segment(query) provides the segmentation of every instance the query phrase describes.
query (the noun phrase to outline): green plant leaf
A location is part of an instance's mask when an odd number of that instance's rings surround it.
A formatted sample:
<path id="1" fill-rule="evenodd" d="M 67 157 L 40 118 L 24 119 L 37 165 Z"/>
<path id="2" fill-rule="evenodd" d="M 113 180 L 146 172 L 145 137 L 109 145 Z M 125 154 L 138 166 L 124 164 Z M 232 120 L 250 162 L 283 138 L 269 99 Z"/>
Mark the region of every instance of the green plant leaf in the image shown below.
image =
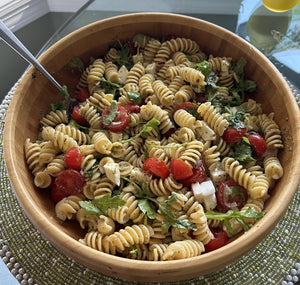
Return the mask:
<path id="1" fill-rule="evenodd" d="M 105 125 L 109 125 L 113 122 L 117 115 L 118 108 L 116 102 L 117 101 L 112 101 L 110 106 L 109 109 L 109 113 L 107 115 L 103 115 L 102 118 L 103 118 L 103 122 Z"/>
<path id="2" fill-rule="evenodd" d="M 107 194 L 97 199 L 95 199 L 91 201 L 80 201 L 79 203 L 82 208 L 86 210 L 88 214 L 98 215 L 106 215 L 108 209 L 114 209 L 125 205 L 127 201 L 122 200 L 118 195 L 111 197 L 111 194 Z"/>
<path id="3" fill-rule="evenodd" d="M 265 214 L 265 212 L 258 212 L 252 208 L 250 207 L 245 211 L 247 212 L 242 213 L 236 210 L 230 210 L 225 213 L 216 212 L 212 211 L 207 211 L 205 214 L 208 220 L 218 220 L 223 221 L 227 229 L 230 234 L 234 234 L 231 226 L 230 221 L 231 219 L 235 219 L 240 223 L 242 224 L 244 231 L 247 231 L 250 227 L 245 221 L 244 219 L 247 218 L 258 220 L 262 218 Z"/>
<path id="4" fill-rule="evenodd" d="M 147 214 L 148 218 L 153 219 L 157 218 L 156 217 L 156 209 L 154 205 L 147 199 L 141 199 L 138 201 L 138 205 L 140 209 L 143 213 Z"/>
<path id="5" fill-rule="evenodd" d="M 140 93 L 136 92 L 127 92 L 127 96 L 131 102 L 139 104 L 142 102 L 142 98 Z"/>
<path id="6" fill-rule="evenodd" d="M 105 213 L 103 212 L 99 209 L 99 208 L 94 205 L 92 201 L 79 201 L 79 205 L 85 210 L 87 214 L 100 216 L 101 215 Z"/>
<path id="7" fill-rule="evenodd" d="M 110 193 L 105 195 L 97 199 L 95 199 L 93 200 L 93 204 L 105 213 L 106 213 L 108 209 L 114 209 L 119 207 L 120 206 L 124 206 L 126 203 L 126 201 L 122 200 L 118 195 L 111 197 Z"/>
<path id="8" fill-rule="evenodd" d="M 242 142 L 235 147 L 234 152 L 233 158 L 234 158 L 244 165 L 246 165 L 252 161 L 256 161 L 255 160 L 252 156 L 252 149 L 250 145 L 246 142 L 243 139 Z"/>
<path id="9" fill-rule="evenodd" d="M 77 70 L 82 73 L 84 70 L 84 66 L 85 68 L 83 61 L 77 56 L 73 56 L 75 57 L 72 57 L 68 64 L 69 65 L 67 66 L 73 70 Z"/>

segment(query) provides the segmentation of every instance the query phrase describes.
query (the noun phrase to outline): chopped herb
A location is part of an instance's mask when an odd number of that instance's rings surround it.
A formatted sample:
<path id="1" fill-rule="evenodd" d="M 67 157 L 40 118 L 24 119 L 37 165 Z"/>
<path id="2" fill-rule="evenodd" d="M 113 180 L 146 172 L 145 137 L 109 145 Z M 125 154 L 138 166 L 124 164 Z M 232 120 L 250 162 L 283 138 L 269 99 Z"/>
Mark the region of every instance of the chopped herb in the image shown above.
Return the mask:
<path id="1" fill-rule="evenodd" d="M 248 93 L 252 93 L 256 91 L 257 90 L 257 86 L 255 81 L 249 80 L 244 80 L 244 91 Z"/>
<path id="2" fill-rule="evenodd" d="M 117 44 L 111 46 L 109 47 L 114 47 L 118 52 L 119 57 L 116 61 L 115 63 L 117 64 L 119 68 L 123 65 L 129 70 L 132 68 L 133 64 L 132 56 L 130 52 L 130 48 L 129 43 L 122 44 L 120 40 L 116 38 Z"/>
<path id="3" fill-rule="evenodd" d="M 77 56 L 73 57 L 72 57 L 68 64 L 68 66 L 72 71 L 77 70 L 81 73 L 84 71 L 84 66 L 85 68 L 83 61 Z"/>
<path id="4" fill-rule="evenodd" d="M 140 93 L 136 92 L 127 92 L 127 96 L 131 102 L 139 104 L 142 102 L 142 98 Z"/>
<path id="5" fill-rule="evenodd" d="M 230 199 L 234 199 L 236 196 L 241 197 L 243 202 L 245 203 L 246 202 L 245 197 L 245 195 L 243 195 L 243 188 L 239 186 L 228 186 L 226 187 L 230 187 L 231 191 L 231 192 L 229 196 Z"/>
<path id="6" fill-rule="evenodd" d="M 239 79 L 243 79 L 244 77 L 244 68 L 247 62 L 245 58 L 243 57 L 241 57 L 237 62 L 232 65 L 232 69 L 235 73 Z"/>
<path id="7" fill-rule="evenodd" d="M 65 98 L 66 98 L 70 95 L 68 93 L 67 86 L 65 85 L 63 85 L 61 91 L 60 89 L 59 95 Z"/>
<path id="8" fill-rule="evenodd" d="M 142 129 L 138 134 L 133 137 L 132 137 L 129 139 L 121 141 L 121 143 L 126 143 L 134 140 L 141 136 L 146 138 L 148 135 L 152 130 L 153 129 L 157 129 L 160 123 L 157 119 L 153 118 L 145 124 Z"/>
<path id="9" fill-rule="evenodd" d="M 134 37 L 134 41 L 137 42 L 139 48 L 145 46 L 146 43 L 151 40 L 151 37 L 147 35 L 140 33 L 139 33 Z"/>
<path id="10" fill-rule="evenodd" d="M 241 223 L 245 231 L 249 230 L 250 226 L 246 223 L 244 219 L 247 218 L 258 220 L 262 218 L 265 214 L 265 212 L 258 212 L 250 207 L 249 207 L 244 214 L 236 210 L 230 210 L 225 213 L 216 212 L 212 211 L 207 211 L 205 214 L 208 220 L 217 220 L 224 221 L 224 223 L 229 233 L 232 235 L 234 234 L 233 230 L 230 224 L 230 220 L 232 219 L 236 219 L 239 223 Z"/>
<path id="11" fill-rule="evenodd" d="M 117 101 L 112 101 L 110 106 L 109 109 L 109 113 L 107 115 L 103 115 L 102 118 L 103 118 L 103 122 L 105 125 L 109 125 L 113 122 L 117 115 L 118 108 L 116 102 Z"/>
<path id="12" fill-rule="evenodd" d="M 205 77 L 206 82 L 211 74 L 212 70 L 212 64 L 210 62 L 203 60 L 205 61 L 199 62 L 201 63 L 196 63 L 193 67 L 193 68 L 198 70 L 201 71 L 201 72 Z"/>
<path id="13" fill-rule="evenodd" d="M 102 77 L 98 79 L 100 79 L 100 84 L 102 89 L 103 87 L 103 92 L 108 93 L 112 93 L 116 100 L 120 95 L 120 91 L 119 91 L 122 86 L 118 84 L 112 82 L 103 77 Z"/>
<path id="14" fill-rule="evenodd" d="M 241 111 L 232 112 L 230 109 L 226 109 L 229 113 L 230 114 L 225 117 L 231 127 L 235 129 L 241 128 L 245 128 L 244 119 L 245 121 L 245 116 L 246 116 L 245 112 Z"/>
<path id="15" fill-rule="evenodd" d="M 188 106 L 190 107 L 186 107 L 185 110 L 191 114 L 192 116 L 197 117 L 199 116 L 199 114 L 197 110 L 198 110 L 198 106 L 196 107 Z"/>
<path id="16" fill-rule="evenodd" d="M 241 164 L 246 165 L 252 161 L 256 161 L 255 160 L 252 156 L 252 152 L 251 145 L 245 141 L 249 139 L 243 137 L 243 138 L 242 142 L 235 146 L 234 153 L 233 158 L 234 158 L 240 162 Z"/>
<path id="17" fill-rule="evenodd" d="M 163 202 L 158 202 L 154 199 L 150 200 L 155 200 L 158 205 L 160 213 L 166 218 L 162 221 L 162 233 L 164 233 L 168 232 L 169 228 L 172 226 L 177 228 L 197 230 L 196 225 L 188 221 L 181 220 L 177 220 L 177 219 L 174 213 L 170 207 L 173 204 L 177 201 L 177 195 L 176 193 L 172 193 L 171 198 Z"/>
<path id="18" fill-rule="evenodd" d="M 95 215 L 99 216 L 103 214 L 104 214 L 100 209 L 93 204 L 93 201 L 80 201 L 79 203 L 82 209 L 83 208 L 86 212 L 87 214 L 91 215 Z"/>
<path id="19" fill-rule="evenodd" d="M 142 257 L 142 253 L 140 249 L 136 247 L 130 247 L 129 253 L 132 255 L 134 255 L 138 257 L 140 259 Z"/>
<path id="20" fill-rule="evenodd" d="M 67 108 L 66 102 L 64 99 L 63 101 L 59 101 L 55 103 L 52 103 L 51 105 L 51 109 L 54 113 L 55 112 L 58 110 L 66 110 Z"/>
<path id="21" fill-rule="evenodd" d="M 100 216 L 98 215 L 106 215 L 108 209 L 115 209 L 126 204 L 126 201 L 123 200 L 118 197 L 120 196 L 115 196 L 111 197 L 111 194 L 107 194 L 97 199 L 95 199 L 91 201 L 80 201 L 79 203 L 82 208 L 86 210 L 88 214 Z"/>
<path id="22" fill-rule="evenodd" d="M 152 203 L 147 199 L 142 199 L 138 200 L 138 206 L 143 213 L 146 214 L 147 214 L 148 218 L 153 219 L 157 218 L 156 217 L 156 209 L 153 203 Z"/>
<path id="23" fill-rule="evenodd" d="M 177 220 L 176 216 L 170 207 L 173 204 L 177 201 L 177 194 L 173 193 L 169 199 L 163 202 L 160 202 L 153 198 L 145 182 L 142 188 L 134 182 L 129 179 L 125 177 L 120 177 L 123 179 L 131 183 L 136 187 L 138 191 L 135 195 L 138 199 L 141 199 L 138 204 L 142 212 L 147 214 L 150 219 L 154 219 L 156 216 L 155 205 L 157 205 L 160 212 L 165 218 L 162 223 L 162 233 L 166 233 L 171 226 L 184 229 L 189 229 L 196 230 L 196 226 L 192 223 L 188 221 L 181 220 Z"/>

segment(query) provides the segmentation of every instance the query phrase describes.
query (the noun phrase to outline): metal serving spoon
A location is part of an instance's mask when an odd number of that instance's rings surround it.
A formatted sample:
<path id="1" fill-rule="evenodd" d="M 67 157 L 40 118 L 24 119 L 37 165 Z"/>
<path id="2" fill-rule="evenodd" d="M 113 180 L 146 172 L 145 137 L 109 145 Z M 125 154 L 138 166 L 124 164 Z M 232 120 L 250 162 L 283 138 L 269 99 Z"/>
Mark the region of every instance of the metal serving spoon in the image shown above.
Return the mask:
<path id="1" fill-rule="evenodd" d="M 8 29 L 4 23 L 0 20 L 0 36 L 4 42 L 10 46 L 13 49 L 21 56 L 35 67 L 48 79 L 57 87 L 59 91 L 64 91 L 63 88 L 53 77 L 37 60 L 31 53 L 14 34 Z M 69 114 L 71 112 L 74 105 L 74 99 L 70 97 L 68 93 L 64 92 L 67 105 L 67 110 Z"/>

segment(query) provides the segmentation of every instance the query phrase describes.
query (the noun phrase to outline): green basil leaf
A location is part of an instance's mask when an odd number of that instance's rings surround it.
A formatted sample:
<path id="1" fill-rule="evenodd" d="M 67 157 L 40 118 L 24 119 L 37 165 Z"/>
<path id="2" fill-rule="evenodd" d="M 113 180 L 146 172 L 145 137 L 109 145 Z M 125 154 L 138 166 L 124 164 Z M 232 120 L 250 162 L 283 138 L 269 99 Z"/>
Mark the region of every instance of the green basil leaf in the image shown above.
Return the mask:
<path id="1" fill-rule="evenodd" d="M 226 226 L 227 231 L 231 234 L 233 234 L 233 231 L 230 222 L 231 218 L 236 220 L 243 225 L 244 231 L 246 231 L 251 227 L 245 222 L 244 218 L 249 218 L 257 220 L 261 219 L 265 214 L 265 212 L 258 212 L 254 209 L 250 207 L 245 211 L 247 212 L 242 213 L 236 210 L 230 210 L 225 213 L 216 212 L 212 211 L 207 211 L 205 214 L 208 220 L 218 220 L 223 221 L 225 226 Z"/>
<path id="2" fill-rule="evenodd" d="M 104 214 L 104 212 L 102 211 L 91 202 L 93 201 L 79 201 L 79 205 L 85 210 L 87 214 L 94 215 L 95 215 L 99 216 Z"/>
<path id="3" fill-rule="evenodd" d="M 140 199 L 142 200 L 138 200 L 138 205 L 140 209 L 143 213 L 147 214 L 148 218 L 151 219 L 155 219 L 156 217 L 156 209 L 152 203 L 147 199 Z"/>
<path id="4" fill-rule="evenodd" d="M 127 96 L 131 102 L 139 104 L 142 102 L 142 98 L 140 93 L 136 92 L 127 92 Z"/>
<path id="5" fill-rule="evenodd" d="M 92 203 L 99 209 L 104 213 L 106 213 L 108 209 L 115 209 L 119 207 L 124 206 L 126 203 L 126 201 L 122 200 L 118 195 L 111 197 L 111 194 L 107 194 L 105 195 L 100 197 L 100 198 L 92 200 Z"/>
<path id="6" fill-rule="evenodd" d="M 190 222 L 186 220 L 176 220 L 176 221 L 172 226 L 177 228 L 184 229 L 192 229 L 194 231 L 198 230 L 197 229 L 196 225 L 195 224 Z"/>
<path id="7" fill-rule="evenodd" d="M 66 110 L 67 108 L 66 102 L 64 99 L 63 101 L 59 101 L 55 103 L 52 103 L 51 105 L 51 109 L 54 113 L 55 112 L 58 110 Z"/>
<path id="8" fill-rule="evenodd" d="M 207 80 L 210 75 L 212 71 L 212 64 L 210 62 L 203 60 L 205 61 L 199 62 L 201 63 L 196 63 L 193 67 L 193 68 L 198 70 L 202 72 L 201 73 L 205 76 L 205 80 Z"/>
<path id="9" fill-rule="evenodd" d="M 113 122 L 117 115 L 118 108 L 116 102 L 114 101 L 112 101 L 110 106 L 109 109 L 109 114 L 105 115 L 103 115 L 103 122 L 105 125 L 109 125 Z"/>
<path id="10" fill-rule="evenodd" d="M 234 158 L 244 165 L 246 165 L 250 162 L 255 160 L 252 156 L 252 151 L 251 146 L 247 143 L 243 141 L 235 147 L 233 158 Z"/>

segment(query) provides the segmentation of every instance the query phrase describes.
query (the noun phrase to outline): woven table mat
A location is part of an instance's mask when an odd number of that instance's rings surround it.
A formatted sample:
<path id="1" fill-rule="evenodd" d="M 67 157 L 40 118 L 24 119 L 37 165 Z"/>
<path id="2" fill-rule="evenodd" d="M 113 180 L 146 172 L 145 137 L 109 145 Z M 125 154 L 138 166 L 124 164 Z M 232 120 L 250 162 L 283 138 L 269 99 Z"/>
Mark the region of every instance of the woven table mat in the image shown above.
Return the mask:
<path id="1" fill-rule="evenodd" d="M 18 84 L 17 82 L 0 105 L 0 183 L 0 255 L 10 271 L 22 285 L 29 284 L 73 284 L 91 285 L 96 284 L 151 284 L 140 282 L 131 282 L 103 275 L 88 268 L 67 257 L 51 245 L 49 241 L 44 239 L 27 218 L 18 202 L 11 186 L 5 165 L 3 154 L 3 136 L 4 124 L 7 108 Z M 238 285 L 251 284 L 271 284 L 292 285 L 300 279 L 300 185 L 294 197 L 285 214 L 272 232 L 254 249 L 238 260 L 222 269 L 207 275 L 180 282 L 173 282 L 168 284 L 208 284 L 215 285 L 230 284 Z M 299 106 L 300 100 L 300 92 L 290 84 Z"/>

